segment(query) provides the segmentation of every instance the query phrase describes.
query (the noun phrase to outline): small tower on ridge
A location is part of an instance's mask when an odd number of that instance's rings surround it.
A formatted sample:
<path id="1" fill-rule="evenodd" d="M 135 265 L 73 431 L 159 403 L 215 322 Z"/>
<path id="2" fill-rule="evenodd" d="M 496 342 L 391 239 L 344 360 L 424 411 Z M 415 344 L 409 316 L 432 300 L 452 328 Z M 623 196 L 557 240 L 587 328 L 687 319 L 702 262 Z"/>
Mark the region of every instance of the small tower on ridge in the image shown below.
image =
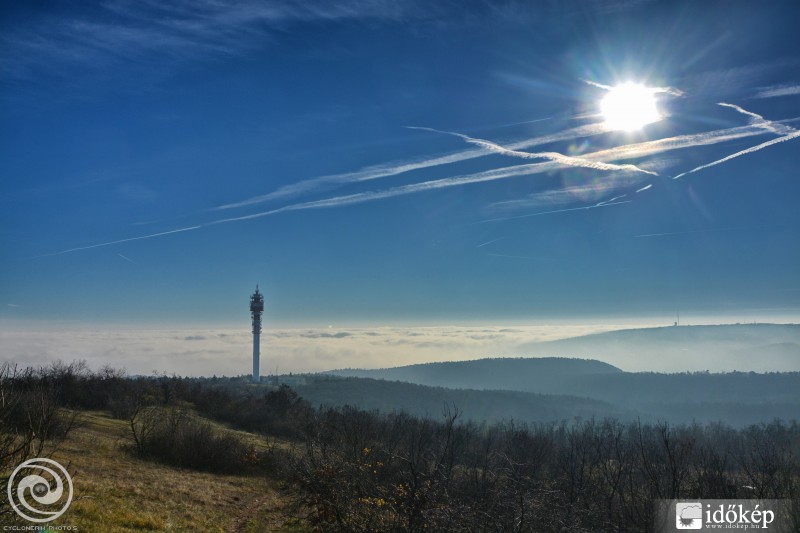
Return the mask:
<path id="1" fill-rule="evenodd" d="M 261 327 L 261 315 L 264 309 L 264 302 L 263 295 L 258 291 L 258 284 L 256 290 L 251 296 L 250 301 L 250 308 L 252 320 L 253 346 L 253 362 L 252 379 L 255 384 L 260 382 L 260 341 Z"/>

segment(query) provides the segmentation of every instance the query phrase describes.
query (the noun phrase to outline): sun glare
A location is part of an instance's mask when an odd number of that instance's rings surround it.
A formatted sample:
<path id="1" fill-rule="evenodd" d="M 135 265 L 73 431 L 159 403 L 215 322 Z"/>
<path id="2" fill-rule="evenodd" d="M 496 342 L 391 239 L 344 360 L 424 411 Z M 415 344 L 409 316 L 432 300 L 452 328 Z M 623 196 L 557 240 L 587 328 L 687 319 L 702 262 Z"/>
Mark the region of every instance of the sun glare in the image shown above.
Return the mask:
<path id="1" fill-rule="evenodd" d="M 631 131 L 639 129 L 648 124 L 659 121 L 662 117 L 657 108 L 655 96 L 656 90 L 637 83 L 628 82 L 610 88 L 600 103 L 600 109 L 606 125 L 613 130 Z"/>

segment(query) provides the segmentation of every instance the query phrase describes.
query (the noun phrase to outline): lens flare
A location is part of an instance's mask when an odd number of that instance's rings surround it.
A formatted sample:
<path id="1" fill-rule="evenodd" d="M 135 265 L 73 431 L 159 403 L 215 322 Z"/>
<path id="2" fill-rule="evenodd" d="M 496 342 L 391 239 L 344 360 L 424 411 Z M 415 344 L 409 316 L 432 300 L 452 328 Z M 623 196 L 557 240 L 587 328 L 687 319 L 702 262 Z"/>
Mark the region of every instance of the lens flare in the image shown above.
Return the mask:
<path id="1" fill-rule="evenodd" d="M 644 85 L 631 82 L 627 82 L 610 88 L 600 103 L 600 109 L 606 125 L 609 129 L 623 131 L 633 131 L 641 128 L 648 124 L 661 120 L 662 116 L 657 109 L 655 95 L 658 90 L 646 87 Z"/>

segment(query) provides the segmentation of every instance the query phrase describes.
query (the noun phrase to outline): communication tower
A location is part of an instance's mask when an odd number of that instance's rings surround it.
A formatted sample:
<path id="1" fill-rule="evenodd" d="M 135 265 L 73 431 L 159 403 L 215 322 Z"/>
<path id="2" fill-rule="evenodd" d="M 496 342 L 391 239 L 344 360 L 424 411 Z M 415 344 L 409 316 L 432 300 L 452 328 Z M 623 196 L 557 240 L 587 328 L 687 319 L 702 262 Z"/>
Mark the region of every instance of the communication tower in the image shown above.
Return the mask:
<path id="1" fill-rule="evenodd" d="M 250 308 L 252 320 L 253 346 L 253 362 L 252 379 L 254 383 L 260 383 L 260 345 L 261 323 L 261 316 L 264 309 L 264 302 L 263 295 L 260 293 L 257 285 L 256 291 L 251 295 L 250 302 Z"/>

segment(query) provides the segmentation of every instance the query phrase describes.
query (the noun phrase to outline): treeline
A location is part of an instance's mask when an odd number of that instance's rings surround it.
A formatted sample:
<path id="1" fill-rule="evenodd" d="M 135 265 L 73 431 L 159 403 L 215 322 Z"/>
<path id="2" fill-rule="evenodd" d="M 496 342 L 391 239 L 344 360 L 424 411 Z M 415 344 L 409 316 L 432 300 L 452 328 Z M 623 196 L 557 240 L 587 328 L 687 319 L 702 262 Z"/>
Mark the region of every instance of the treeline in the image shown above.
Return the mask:
<path id="1" fill-rule="evenodd" d="M 654 525 L 654 500 L 662 498 L 770 498 L 798 500 L 800 496 L 800 426 L 777 421 L 740 430 L 717 424 L 684 426 L 661 424 L 624 423 L 614 420 L 589 420 L 527 426 L 509 422 L 488 426 L 460 422 L 456 411 L 446 411 L 443 421 L 416 418 L 403 414 L 381 414 L 345 408 L 320 410 L 305 439 L 303 450 L 293 458 L 292 478 L 299 488 L 311 522 L 321 532 L 546 532 L 649 531 Z M 800 510 L 794 507 L 794 529 L 800 526 Z"/>
<path id="2" fill-rule="evenodd" d="M 295 387 L 299 394 L 316 405 L 340 406 L 353 405 L 366 410 L 377 409 L 383 411 L 402 410 L 418 416 L 428 416 L 439 412 L 443 403 L 457 404 L 463 410 L 465 419 L 494 422 L 511 419 L 527 422 L 549 422 L 575 418 L 601 418 L 610 417 L 631 421 L 639 419 L 650 422 L 665 421 L 677 424 L 685 424 L 721 421 L 738 428 L 777 418 L 791 420 L 800 416 L 800 374 L 774 374 L 775 381 L 763 380 L 764 393 L 759 395 L 750 387 L 728 389 L 726 401 L 701 401 L 681 387 L 670 393 L 669 381 L 661 380 L 658 374 L 630 374 L 632 379 L 615 381 L 607 394 L 620 396 L 613 402 L 584 397 L 597 390 L 590 387 L 574 389 L 574 395 L 541 394 L 508 390 L 481 390 L 423 386 L 405 382 L 353 377 L 323 376 L 309 376 L 305 385 Z M 687 382 L 694 377 L 703 375 L 683 375 Z M 784 385 L 787 381 L 796 385 L 796 390 Z M 651 392 L 645 392 L 644 384 L 650 384 Z M 641 398 L 631 391 L 643 390 Z M 612 374 L 608 379 L 613 380 L 620 376 Z M 653 397 L 662 398 L 653 402 Z M 641 376 L 642 382 L 635 382 Z"/>
<path id="3" fill-rule="evenodd" d="M 741 372 L 711 373 L 705 372 L 669 373 L 640 372 L 636 373 L 622 372 L 602 375 L 586 375 L 575 378 L 571 386 L 576 390 L 584 390 L 587 396 L 617 403 L 622 403 L 634 400 L 638 402 L 669 403 L 678 398 L 688 402 L 701 403 L 730 403 L 734 400 L 742 404 L 775 403 L 793 403 L 796 408 L 800 408 L 800 372 L 765 373 Z"/>
<path id="4" fill-rule="evenodd" d="M 390 381 L 352 377 L 324 376 L 309 376 L 305 385 L 295 386 L 297 392 L 314 405 L 339 406 L 348 405 L 367 410 L 377 410 L 388 412 L 399 410 L 418 416 L 438 416 L 443 404 L 455 404 L 462 410 L 464 419 L 494 422 L 511 419 L 525 421 L 555 421 L 580 417 L 585 418 L 595 416 L 603 417 L 636 418 L 631 410 L 618 407 L 606 402 L 576 396 L 540 394 L 507 390 L 489 390 L 459 389 L 425 386 L 399 381 Z"/>
<path id="5" fill-rule="evenodd" d="M 61 420 L 67 409 L 104 409 L 130 424 L 130 452 L 141 458 L 201 470 L 280 476 L 294 496 L 298 512 L 316 532 L 452 532 L 645 531 L 652 528 L 655 498 L 766 498 L 800 500 L 800 424 L 778 420 L 738 429 L 722 424 L 676 425 L 589 418 L 529 425 L 508 421 L 493 424 L 470 422 L 453 406 L 435 416 L 419 417 L 405 413 L 368 411 L 351 407 L 314 407 L 288 387 L 275 388 L 251 384 L 240 378 L 182 378 L 175 376 L 129 377 L 108 367 L 92 373 L 81 362 L 36 370 L 12 371 L 9 366 L 0 377 L 2 407 L 0 437 L 11 443 L 33 433 L 22 421 L 23 398 L 44 397 L 52 420 Z M 243 429 L 283 440 L 283 446 L 259 450 L 233 429 Z M 62 435 L 64 426 L 53 424 L 50 431 L 30 438 L 28 453 L 36 450 L 35 443 Z M 3 455 L 4 472 L 25 454 Z M 794 527 L 800 525 L 796 506 Z"/>

